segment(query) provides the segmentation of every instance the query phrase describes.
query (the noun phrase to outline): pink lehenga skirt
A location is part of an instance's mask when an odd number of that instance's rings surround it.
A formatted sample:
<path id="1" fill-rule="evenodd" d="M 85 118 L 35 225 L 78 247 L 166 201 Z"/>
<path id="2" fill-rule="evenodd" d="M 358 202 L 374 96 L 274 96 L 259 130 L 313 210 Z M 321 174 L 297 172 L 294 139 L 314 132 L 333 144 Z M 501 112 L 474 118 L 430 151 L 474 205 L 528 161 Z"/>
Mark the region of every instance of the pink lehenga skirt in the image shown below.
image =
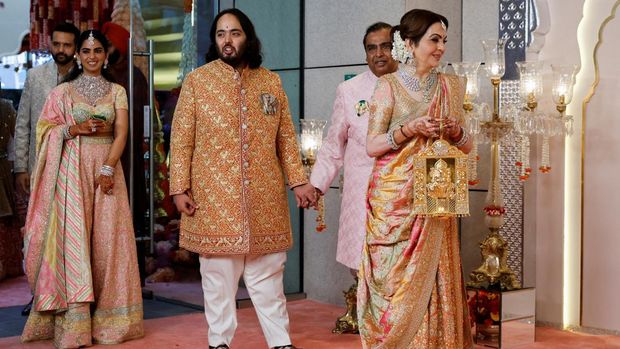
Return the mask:
<path id="1" fill-rule="evenodd" d="M 113 193 L 107 196 L 96 186 L 95 179 L 109 152 L 112 140 L 108 138 L 82 137 L 80 149 L 80 164 L 79 168 L 86 229 L 89 235 L 90 271 L 92 275 L 93 302 L 68 303 L 68 309 L 60 311 L 32 311 L 22 334 L 22 342 L 49 339 L 53 339 L 56 348 L 75 348 L 92 345 L 92 343 L 115 344 L 143 336 L 143 313 L 141 291 L 133 226 L 122 168 L 119 162 L 115 169 Z"/>

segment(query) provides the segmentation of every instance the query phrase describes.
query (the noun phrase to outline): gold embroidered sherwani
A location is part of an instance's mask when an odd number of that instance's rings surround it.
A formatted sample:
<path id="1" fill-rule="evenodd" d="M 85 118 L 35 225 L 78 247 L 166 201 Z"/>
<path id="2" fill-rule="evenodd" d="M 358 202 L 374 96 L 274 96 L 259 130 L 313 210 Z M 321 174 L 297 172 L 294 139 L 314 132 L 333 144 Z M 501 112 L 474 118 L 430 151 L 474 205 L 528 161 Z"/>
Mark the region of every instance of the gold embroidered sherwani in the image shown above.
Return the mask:
<path id="1" fill-rule="evenodd" d="M 230 66 L 219 59 L 203 66 L 188 74 L 184 82 L 172 124 L 170 173 L 170 194 L 174 195 L 190 190 L 198 207 L 193 216 L 183 215 L 181 220 L 180 247 L 202 254 L 262 254 L 284 251 L 291 247 L 292 239 L 285 181 L 285 174 L 291 187 L 307 183 L 286 96 L 278 75 L 264 68 L 244 69 L 241 76 Z"/>

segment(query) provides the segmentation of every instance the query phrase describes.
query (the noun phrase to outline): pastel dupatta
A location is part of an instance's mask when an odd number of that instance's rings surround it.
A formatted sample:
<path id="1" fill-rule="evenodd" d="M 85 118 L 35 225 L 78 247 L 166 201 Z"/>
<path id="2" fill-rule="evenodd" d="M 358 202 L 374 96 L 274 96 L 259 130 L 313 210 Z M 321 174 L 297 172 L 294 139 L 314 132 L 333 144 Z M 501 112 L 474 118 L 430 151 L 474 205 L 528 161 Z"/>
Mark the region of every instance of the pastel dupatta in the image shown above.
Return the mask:
<path id="1" fill-rule="evenodd" d="M 367 198 L 367 234 L 359 273 L 358 300 L 358 316 L 363 348 L 468 348 L 473 346 L 469 325 L 462 276 L 456 220 L 452 218 L 423 218 L 412 213 L 412 195 L 415 178 L 411 175 L 414 155 L 429 144 L 431 140 L 417 136 L 397 150 L 389 152 L 377 158 L 370 180 Z M 430 105 L 414 100 L 403 87 L 393 73 L 379 79 L 371 104 L 371 115 L 369 123 L 369 135 L 381 135 L 400 127 L 407 119 L 428 115 L 437 116 L 441 113 L 448 113 L 461 119 L 461 106 L 463 94 L 463 84 L 457 77 L 440 74 L 436 91 Z"/>
<path id="2" fill-rule="evenodd" d="M 67 83 L 54 88 L 47 99 L 37 125 L 36 134 L 38 160 L 34 172 L 25 230 L 26 258 L 26 272 L 31 288 L 34 292 L 33 309 L 38 312 L 54 310 L 59 311 L 67 310 L 72 303 L 94 302 L 94 297 L 90 262 L 89 240 L 85 222 L 83 202 L 79 172 L 80 160 L 79 154 L 80 142 L 79 137 L 68 140 L 63 139 L 62 130 L 64 126 L 75 124 L 71 111 L 72 103 L 67 91 Z"/>

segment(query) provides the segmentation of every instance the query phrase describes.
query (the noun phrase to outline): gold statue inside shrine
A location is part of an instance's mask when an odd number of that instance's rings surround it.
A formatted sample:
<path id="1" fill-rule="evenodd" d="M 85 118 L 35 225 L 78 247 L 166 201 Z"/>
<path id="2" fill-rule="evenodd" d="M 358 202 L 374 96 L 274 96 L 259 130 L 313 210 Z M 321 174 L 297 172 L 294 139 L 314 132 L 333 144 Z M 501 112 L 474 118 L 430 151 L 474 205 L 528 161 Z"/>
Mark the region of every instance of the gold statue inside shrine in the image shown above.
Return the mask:
<path id="1" fill-rule="evenodd" d="M 442 159 L 438 159 L 429 171 L 429 182 L 427 185 L 427 192 L 429 196 L 437 201 L 436 207 L 437 213 L 449 211 L 449 200 L 454 198 L 456 193 L 454 184 L 452 181 L 452 172 L 447 162 Z"/>
<path id="2" fill-rule="evenodd" d="M 415 178 L 413 194 L 413 209 L 416 214 L 433 217 L 464 216 L 469 216 L 469 202 L 467 178 L 467 155 L 443 139 L 439 139 L 413 157 L 413 164 L 414 178 Z"/>

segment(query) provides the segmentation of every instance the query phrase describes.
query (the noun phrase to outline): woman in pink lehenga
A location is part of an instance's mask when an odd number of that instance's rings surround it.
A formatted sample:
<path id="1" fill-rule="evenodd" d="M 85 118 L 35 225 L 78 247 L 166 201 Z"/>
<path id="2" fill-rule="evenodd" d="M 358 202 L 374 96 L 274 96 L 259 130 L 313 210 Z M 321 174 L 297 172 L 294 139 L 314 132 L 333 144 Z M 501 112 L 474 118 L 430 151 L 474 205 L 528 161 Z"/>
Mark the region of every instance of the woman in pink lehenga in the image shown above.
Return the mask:
<path id="1" fill-rule="evenodd" d="M 94 343 L 113 344 L 143 336 L 143 312 L 133 227 L 122 169 L 118 162 L 126 142 L 128 126 L 127 97 L 123 87 L 111 82 L 106 71 L 107 40 L 100 32 L 93 30 L 82 33 L 78 42 L 78 68 L 71 72 L 66 82 L 53 89 L 48 97 L 37 125 L 37 143 L 38 161 L 35 169 L 26 224 L 26 271 L 34 296 L 33 307 L 22 334 L 23 342 L 53 338 L 57 348 L 76 348 Z"/>
<path id="2" fill-rule="evenodd" d="M 371 102 L 367 144 L 368 154 L 376 158 L 367 193 L 367 234 L 359 273 L 358 302 L 358 316 L 363 348 L 416 349 L 434 348 L 449 349 L 473 348 L 462 276 L 456 220 L 452 218 L 425 218 L 413 214 L 413 156 L 438 138 L 440 130 L 439 117 L 443 117 L 443 137 L 467 153 L 472 145 L 466 132 L 461 126 L 464 82 L 456 76 L 439 73 L 433 68 L 438 67 L 445 48 L 448 22 L 445 17 L 429 11 L 415 9 L 403 16 L 394 37 L 396 51 L 401 51 L 400 60 L 404 62 L 395 73 L 387 74 L 379 79 Z"/>

